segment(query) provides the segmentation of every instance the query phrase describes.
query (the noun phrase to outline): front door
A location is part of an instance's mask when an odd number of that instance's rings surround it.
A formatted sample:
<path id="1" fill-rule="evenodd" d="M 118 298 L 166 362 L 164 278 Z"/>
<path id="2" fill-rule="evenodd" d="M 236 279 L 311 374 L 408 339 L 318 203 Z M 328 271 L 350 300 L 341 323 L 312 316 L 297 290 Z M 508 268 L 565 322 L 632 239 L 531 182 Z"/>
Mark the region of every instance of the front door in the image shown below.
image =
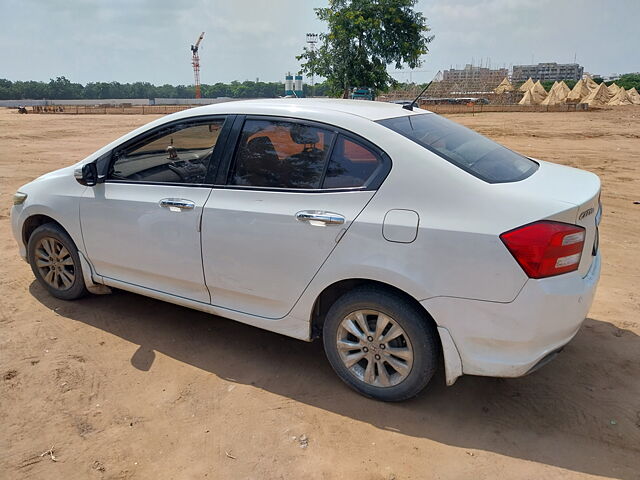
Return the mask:
<path id="1" fill-rule="evenodd" d="M 203 263 L 206 282 L 211 292 L 213 305 L 266 318 L 282 318 L 288 313 L 342 236 L 375 193 L 374 180 L 385 173 L 382 155 L 372 146 L 330 128 L 297 121 L 255 117 L 246 119 L 239 137 L 237 148 L 223 187 L 214 188 L 205 206 L 202 221 Z"/>
<path id="2" fill-rule="evenodd" d="M 219 156 L 216 146 L 225 118 L 210 118 L 206 120 L 189 120 L 156 130 L 114 151 L 106 181 L 86 190 L 81 202 L 80 212 L 83 237 L 87 253 L 98 275 L 208 304 L 210 297 L 203 276 L 200 237 L 200 221 L 204 206 L 211 192 L 207 176 Z"/>

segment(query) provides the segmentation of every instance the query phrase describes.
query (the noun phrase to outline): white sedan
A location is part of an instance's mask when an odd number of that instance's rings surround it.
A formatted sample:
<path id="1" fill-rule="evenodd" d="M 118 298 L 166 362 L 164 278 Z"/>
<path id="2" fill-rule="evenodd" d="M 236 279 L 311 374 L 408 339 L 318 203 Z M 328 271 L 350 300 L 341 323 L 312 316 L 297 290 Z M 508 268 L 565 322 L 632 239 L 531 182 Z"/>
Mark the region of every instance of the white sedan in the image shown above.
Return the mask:
<path id="1" fill-rule="evenodd" d="M 70 301 L 88 293 L 107 293 L 115 287 L 222 316 L 307 341 L 322 337 L 328 360 L 343 381 L 366 396 L 389 401 L 408 399 L 423 389 L 443 362 L 448 385 L 464 374 L 509 377 L 522 376 L 546 363 L 577 333 L 591 305 L 600 272 L 598 237 L 600 180 L 595 174 L 525 157 L 440 116 L 421 109 L 378 102 L 339 100 L 280 99 L 223 103 L 191 109 L 156 120 L 116 140 L 75 165 L 45 175 L 20 188 L 13 199 L 12 226 L 22 257 L 28 261 L 38 281 L 54 296 Z"/>

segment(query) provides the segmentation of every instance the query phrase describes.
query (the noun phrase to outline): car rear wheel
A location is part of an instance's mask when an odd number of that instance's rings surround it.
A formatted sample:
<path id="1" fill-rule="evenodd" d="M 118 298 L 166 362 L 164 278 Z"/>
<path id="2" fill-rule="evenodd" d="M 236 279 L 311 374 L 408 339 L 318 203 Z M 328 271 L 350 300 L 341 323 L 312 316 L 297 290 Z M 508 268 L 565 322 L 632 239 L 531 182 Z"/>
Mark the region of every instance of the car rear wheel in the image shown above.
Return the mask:
<path id="1" fill-rule="evenodd" d="M 384 401 L 400 401 L 416 396 L 427 384 L 437 369 L 439 346 L 437 332 L 423 312 L 399 295 L 384 289 L 375 287 L 361 287 L 345 294 L 334 303 L 327 314 L 323 329 L 323 337 L 325 352 L 333 368 L 343 381 L 362 395 Z"/>
<path id="2" fill-rule="evenodd" d="M 63 229 L 56 224 L 50 223 L 39 226 L 31 235 L 28 242 L 28 259 L 33 272 L 39 283 L 55 297 L 66 300 L 72 300 L 84 296 L 87 292 L 84 281 L 78 252 L 73 241 Z"/>

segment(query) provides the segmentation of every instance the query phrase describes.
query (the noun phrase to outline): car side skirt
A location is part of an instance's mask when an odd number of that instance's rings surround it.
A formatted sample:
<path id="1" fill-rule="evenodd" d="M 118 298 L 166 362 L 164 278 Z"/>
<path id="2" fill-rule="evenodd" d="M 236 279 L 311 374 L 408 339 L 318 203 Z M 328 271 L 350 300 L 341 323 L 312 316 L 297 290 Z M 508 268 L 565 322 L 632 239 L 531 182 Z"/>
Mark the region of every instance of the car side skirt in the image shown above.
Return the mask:
<path id="1" fill-rule="evenodd" d="M 301 340 L 309 341 L 309 321 L 302 321 L 289 317 L 285 317 L 281 319 L 269 319 L 262 317 L 246 314 L 177 296 L 129 283 L 106 277 L 101 277 L 102 283 L 107 286 L 117 288 L 156 299 L 219 316 Z"/>

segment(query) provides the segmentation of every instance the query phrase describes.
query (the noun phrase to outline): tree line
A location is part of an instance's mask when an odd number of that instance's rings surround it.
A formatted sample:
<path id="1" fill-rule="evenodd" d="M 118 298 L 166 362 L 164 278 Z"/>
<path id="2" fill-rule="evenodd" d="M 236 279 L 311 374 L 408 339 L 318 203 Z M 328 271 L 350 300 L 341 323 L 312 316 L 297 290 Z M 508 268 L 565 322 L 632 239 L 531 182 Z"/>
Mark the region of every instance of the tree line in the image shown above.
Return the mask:
<path id="1" fill-rule="evenodd" d="M 177 86 L 167 84 L 159 86 L 146 82 L 123 83 L 117 82 L 90 82 L 85 85 L 74 83 L 62 76 L 48 82 L 36 81 L 14 81 L 0 79 L 0 100 L 43 99 L 57 100 L 62 99 L 102 99 L 119 98 L 123 99 L 144 98 L 195 98 L 194 86 L 177 85 Z M 284 84 L 279 82 L 234 81 L 230 83 L 203 84 L 201 88 L 203 97 L 208 98 L 224 97 L 237 98 L 276 98 L 284 95 Z M 627 89 L 634 87 L 640 91 L 640 74 L 632 73 L 623 75 L 615 83 Z M 326 82 L 315 84 L 315 96 L 341 95 L 341 91 L 336 91 Z M 397 82 L 393 82 L 390 87 L 401 90 L 413 87 L 421 90 L 425 85 L 417 85 Z M 304 84 L 305 96 L 311 96 L 311 85 Z M 542 82 L 545 89 L 549 90 L 553 82 Z M 565 81 L 570 88 L 575 85 L 575 81 Z M 601 83 L 603 79 L 593 78 L 597 83 Z M 607 85 L 614 83 L 608 80 Z"/>
<path id="2" fill-rule="evenodd" d="M 0 100 L 41 99 L 64 100 L 77 99 L 104 99 L 117 98 L 124 99 L 143 98 L 147 99 L 158 98 L 194 98 L 195 91 L 193 86 L 163 84 L 159 86 L 146 82 L 123 83 L 117 82 L 91 82 L 84 85 L 72 82 L 63 76 L 47 81 L 12 81 L 5 79 L 0 79 Z M 223 97 L 240 98 L 276 98 L 284 95 L 284 86 L 282 82 L 233 81 L 228 83 L 203 84 L 201 87 L 202 97 L 209 98 Z M 323 83 L 316 83 L 315 88 L 315 96 L 323 96 L 327 94 L 327 86 Z M 303 88 L 306 96 L 311 95 L 311 85 L 304 84 Z"/>

